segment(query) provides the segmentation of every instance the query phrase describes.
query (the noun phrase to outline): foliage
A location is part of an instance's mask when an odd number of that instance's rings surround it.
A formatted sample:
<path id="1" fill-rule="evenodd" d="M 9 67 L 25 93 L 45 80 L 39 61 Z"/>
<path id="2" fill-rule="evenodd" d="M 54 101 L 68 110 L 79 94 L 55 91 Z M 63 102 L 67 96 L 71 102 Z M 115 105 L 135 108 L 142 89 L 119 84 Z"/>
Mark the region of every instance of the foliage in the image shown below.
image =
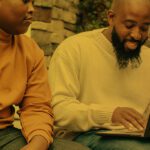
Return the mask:
<path id="1" fill-rule="evenodd" d="M 85 31 L 94 29 L 107 26 L 108 25 L 107 20 L 107 11 L 110 7 L 111 3 L 112 0 L 80 0 L 79 9 L 79 14 L 77 24 L 77 32 Z"/>

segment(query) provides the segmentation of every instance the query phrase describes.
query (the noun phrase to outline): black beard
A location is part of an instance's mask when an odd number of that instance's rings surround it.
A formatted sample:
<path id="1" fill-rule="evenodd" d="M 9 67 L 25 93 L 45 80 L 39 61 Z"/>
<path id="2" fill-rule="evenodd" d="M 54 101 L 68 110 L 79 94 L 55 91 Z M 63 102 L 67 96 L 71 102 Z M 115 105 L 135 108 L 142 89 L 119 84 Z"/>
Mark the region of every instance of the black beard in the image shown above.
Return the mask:
<path id="1" fill-rule="evenodd" d="M 114 51 L 116 55 L 117 60 L 119 67 L 119 69 L 123 69 L 127 67 L 129 64 L 130 61 L 131 63 L 132 68 L 138 68 L 141 63 L 140 53 L 141 51 L 141 46 L 145 43 L 146 39 L 143 41 L 138 41 L 134 39 L 125 40 L 121 41 L 118 34 L 117 33 L 115 29 L 116 28 L 113 28 L 112 33 L 112 43 L 114 47 Z M 134 50 L 129 50 L 131 49 L 126 50 L 124 46 L 124 45 L 126 41 L 133 41 L 138 43 L 138 45 L 136 49 Z"/>

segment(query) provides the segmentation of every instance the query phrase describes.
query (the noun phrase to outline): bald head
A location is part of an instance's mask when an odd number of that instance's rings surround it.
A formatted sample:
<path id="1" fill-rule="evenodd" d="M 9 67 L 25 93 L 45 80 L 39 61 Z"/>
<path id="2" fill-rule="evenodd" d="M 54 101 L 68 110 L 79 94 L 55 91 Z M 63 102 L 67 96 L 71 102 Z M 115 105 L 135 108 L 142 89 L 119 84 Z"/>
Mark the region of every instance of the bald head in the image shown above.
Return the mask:
<path id="1" fill-rule="evenodd" d="M 120 66 L 124 65 L 127 66 L 129 62 L 139 62 L 140 51 L 141 47 L 147 39 L 148 38 L 148 34 L 150 22 L 150 0 L 113 0 L 111 8 L 112 9 L 108 11 L 108 16 L 109 28 L 105 33 L 106 37 L 111 41 L 114 47 L 119 65 Z"/>
<path id="2" fill-rule="evenodd" d="M 111 10 L 115 11 L 119 11 L 117 10 L 122 9 L 123 6 L 127 6 L 127 7 L 131 6 L 129 7 L 133 6 L 137 6 L 146 5 L 144 6 L 148 5 L 146 6 L 150 7 L 150 0 L 113 0 L 111 8 Z"/>

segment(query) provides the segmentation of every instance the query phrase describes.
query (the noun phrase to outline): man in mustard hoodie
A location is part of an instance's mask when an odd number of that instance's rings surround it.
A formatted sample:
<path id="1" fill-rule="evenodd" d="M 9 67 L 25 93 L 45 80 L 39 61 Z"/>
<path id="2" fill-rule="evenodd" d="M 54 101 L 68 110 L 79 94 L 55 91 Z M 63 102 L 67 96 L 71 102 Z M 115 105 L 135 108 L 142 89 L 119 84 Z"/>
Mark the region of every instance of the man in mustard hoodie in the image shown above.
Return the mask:
<path id="1" fill-rule="evenodd" d="M 53 150 L 58 150 L 62 149 L 67 150 L 82 150 L 87 149 L 82 146 L 75 143 L 56 139 L 53 145 L 53 117 L 52 110 L 50 104 L 51 95 L 48 83 L 47 75 L 47 71 L 44 62 L 44 57 L 43 53 L 34 41 L 27 37 L 21 34 L 26 32 L 32 20 L 32 16 L 34 11 L 33 4 L 33 0 L 0 0 L 0 150 L 45 150 L 49 149 Z M 22 133 L 20 130 L 13 127 L 12 124 L 14 120 L 14 113 L 15 111 L 13 105 L 18 105 L 20 108 L 19 112 L 22 129 Z"/>
<path id="2" fill-rule="evenodd" d="M 150 112 L 148 112 L 148 107 L 150 103 L 150 48 L 146 47 L 144 44 L 148 37 L 150 21 L 150 0 L 113 0 L 112 6 L 108 13 L 108 17 L 109 27 L 104 28 L 82 33 L 68 38 L 58 47 L 51 60 L 49 71 L 49 76 L 52 93 L 52 104 L 55 117 L 55 131 L 58 137 L 62 137 L 69 138 L 84 144 L 94 150 L 150 150 L 150 141 L 145 139 L 123 138 L 105 138 L 97 135 L 95 130 L 105 128 L 113 128 L 113 125 L 119 125 L 130 130 L 132 129 L 140 131 L 145 129 L 146 119 Z"/>

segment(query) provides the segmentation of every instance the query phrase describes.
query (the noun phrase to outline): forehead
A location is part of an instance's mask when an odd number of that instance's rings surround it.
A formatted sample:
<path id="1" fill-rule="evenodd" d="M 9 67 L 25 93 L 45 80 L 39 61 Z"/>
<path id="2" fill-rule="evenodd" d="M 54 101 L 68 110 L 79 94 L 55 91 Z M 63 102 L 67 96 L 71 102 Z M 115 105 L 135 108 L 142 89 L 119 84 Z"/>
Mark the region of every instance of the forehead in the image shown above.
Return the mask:
<path id="1" fill-rule="evenodd" d="M 116 12 L 120 19 L 134 19 L 140 22 L 141 21 L 150 21 L 150 3 L 149 1 L 145 1 L 143 0 L 143 2 L 141 1 L 137 2 L 137 1 L 130 0 L 132 1 L 127 1 L 123 3 L 122 4 Z"/>

